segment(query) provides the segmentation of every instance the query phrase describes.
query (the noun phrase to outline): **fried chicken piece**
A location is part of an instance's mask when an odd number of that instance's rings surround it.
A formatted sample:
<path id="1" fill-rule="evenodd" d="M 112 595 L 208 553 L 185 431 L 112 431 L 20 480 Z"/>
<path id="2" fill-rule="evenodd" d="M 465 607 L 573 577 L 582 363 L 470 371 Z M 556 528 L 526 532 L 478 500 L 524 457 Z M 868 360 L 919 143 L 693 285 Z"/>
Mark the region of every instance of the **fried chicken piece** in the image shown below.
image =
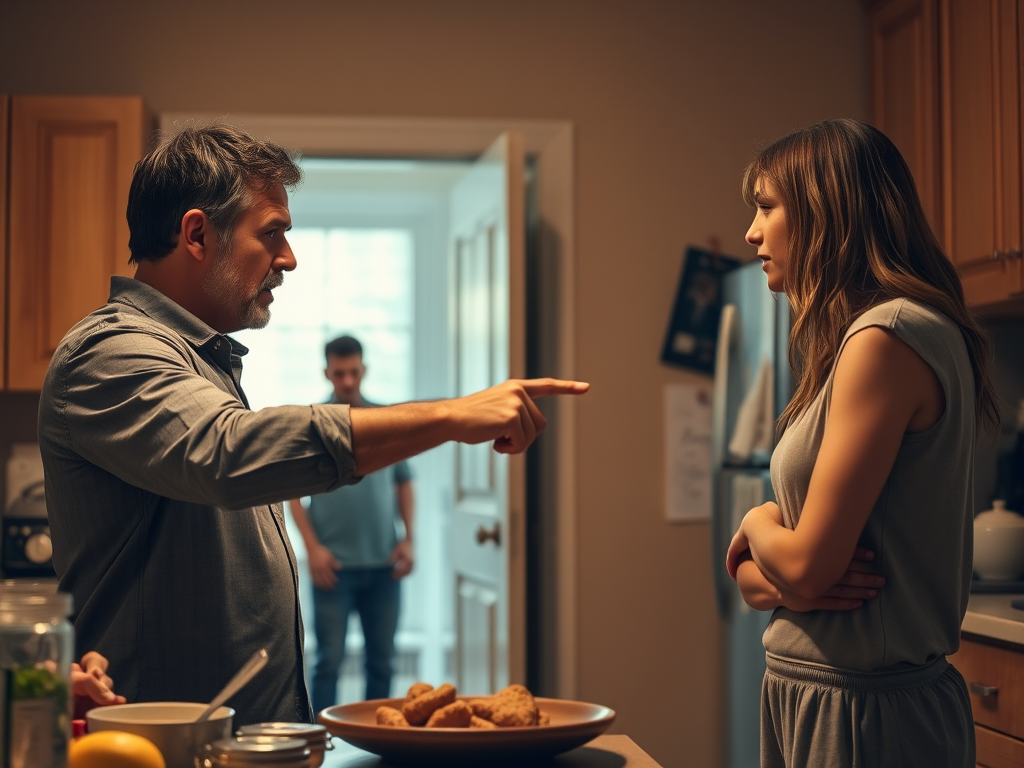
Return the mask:
<path id="1" fill-rule="evenodd" d="M 406 697 L 406 701 L 410 701 L 434 689 L 434 688 L 431 684 L 424 682 L 415 682 L 408 690 Z"/>
<path id="2" fill-rule="evenodd" d="M 410 727 L 409 723 L 400 711 L 392 707 L 386 706 L 381 706 L 376 709 L 376 721 L 378 725 L 393 727 Z"/>
<path id="3" fill-rule="evenodd" d="M 485 720 L 491 720 L 493 713 L 494 702 L 492 698 L 476 698 L 469 701 L 469 705 L 473 711 L 473 715 Z"/>
<path id="4" fill-rule="evenodd" d="M 493 698 L 493 711 L 490 720 L 500 727 L 519 727 L 536 725 L 538 720 L 538 710 L 533 696 L 523 685 L 513 684 L 495 694 Z"/>
<path id="5" fill-rule="evenodd" d="M 537 726 L 543 726 L 550 725 L 550 718 L 549 714 L 543 711 L 538 710 L 538 715 Z"/>
<path id="6" fill-rule="evenodd" d="M 418 696 L 410 701 L 406 701 L 403 705 L 401 711 L 407 721 L 414 726 L 423 725 L 435 711 L 454 702 L 456 695 L 456 688 L 449 684 L 444 684 L 439 687 Z"/>
<path id="7" fill-rule="evenodd" d="M 471 717 L 469 727 L 479 729 L 497 729 L 497 726 L 492 722 L 474 714 Z"/>
<path id="8" fill-rule="evenodd" d="M 473 714 L 471 708 L 464 701 L 458 700 L 450 704 L 435 710 L 431 715 L 426 724 L 426 728 L 465 728 L 469 727 Z"/>

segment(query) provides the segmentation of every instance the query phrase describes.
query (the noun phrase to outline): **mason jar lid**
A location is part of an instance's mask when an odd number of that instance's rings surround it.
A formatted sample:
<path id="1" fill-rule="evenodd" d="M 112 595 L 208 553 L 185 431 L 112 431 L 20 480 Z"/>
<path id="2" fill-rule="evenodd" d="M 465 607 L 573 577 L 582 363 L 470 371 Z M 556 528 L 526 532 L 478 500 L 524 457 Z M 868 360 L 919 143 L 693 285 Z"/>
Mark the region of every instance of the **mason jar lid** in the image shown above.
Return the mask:
<path id="1" fill-rule="evenodd" d="M 57 591 L 57 582 L 41 582 L 14 580 L 0 581 L 0 613 L 14 613 L 25 610 L 36 611 L 44 609 L 56 615 L 71 616 L 73 605 L 72 595 Z"/>
<path id="2" fill-rule="evenodd" d="M 311 749 L 323 752 L 328 736 L 325 726 L 317 724 L 282 722 L 265 722 L 243 726 L 237 730 L 237 736 L 276 736 L 294 739 L 301 739 L 307 742 Z"/>
<path id="3" fill-rule="evenodd" d="M 311 753 L 304 740 L 275 736 L 243 736 L 218 740 L 206 746 L 207 757 L 226 765 L 243 764 L 259 764 L 272 765 L 276 763 L 291 762 L 308 759 Z"/>

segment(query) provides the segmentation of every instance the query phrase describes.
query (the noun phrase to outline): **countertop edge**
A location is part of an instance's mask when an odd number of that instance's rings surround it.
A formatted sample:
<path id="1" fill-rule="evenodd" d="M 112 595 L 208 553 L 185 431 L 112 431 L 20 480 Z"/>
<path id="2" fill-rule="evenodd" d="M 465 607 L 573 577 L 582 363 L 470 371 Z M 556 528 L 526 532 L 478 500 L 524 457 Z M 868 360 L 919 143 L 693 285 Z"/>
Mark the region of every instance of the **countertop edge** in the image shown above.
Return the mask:
<path id="1" fill-rule="evenodd" d="M 1014 609 L 1009 605 L 1012 600 L 1024 597 L 1019 594 L 971 594 L 967 610 L 961 626 L 962 632 L 1016 644 L 1024 645 L 1024 611 Z"/>

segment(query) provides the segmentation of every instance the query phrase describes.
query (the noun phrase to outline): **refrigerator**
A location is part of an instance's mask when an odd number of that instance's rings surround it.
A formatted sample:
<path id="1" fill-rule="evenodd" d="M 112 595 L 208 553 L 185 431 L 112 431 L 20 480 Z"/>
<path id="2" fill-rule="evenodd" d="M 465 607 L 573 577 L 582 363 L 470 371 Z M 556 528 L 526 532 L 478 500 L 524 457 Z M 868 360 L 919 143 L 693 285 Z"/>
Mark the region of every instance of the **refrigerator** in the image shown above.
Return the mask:
<path id="1" fill-rule="evenodd" d="M 748 608 L 725 568 L 727 547 L 744 514 L 751 508 L 774 498 L 768 469 L 774 442 L 774 424 L 792 395 L 792 376 L 787 353 L 791 311 L 784 295 L 770 293 L 759 260 L 727 272 L 722 278 L 722 305 L 715 356 L 711 444 L 712 548 L 713 580 L 718 609 L 724 625 L 723 672 L 725 695 L 725 764 L 731 768 L 756 768 L 759 764 L 760 692 L 766 661 L 761 638 L 771 614 Z"/>

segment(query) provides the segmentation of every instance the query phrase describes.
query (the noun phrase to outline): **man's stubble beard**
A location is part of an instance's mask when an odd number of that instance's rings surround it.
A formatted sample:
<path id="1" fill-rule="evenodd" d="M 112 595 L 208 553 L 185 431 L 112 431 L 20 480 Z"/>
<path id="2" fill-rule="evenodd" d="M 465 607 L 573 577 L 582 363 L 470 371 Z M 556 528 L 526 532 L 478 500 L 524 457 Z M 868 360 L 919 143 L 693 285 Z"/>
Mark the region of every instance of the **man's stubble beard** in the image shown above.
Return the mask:
<path id="1" fill-rule="evenodd" d="M 234 306 L 233 325 L 240 329 L 260 329 L 266 327 L 271 317 L 270 307 L 259 304 L 259 295 L 262 290 L 278 288 L 283 282 L 283 275 L 279 273 L 271 273 L 261 284 L 254 295 L 245 297 L 247 290 L 245 277 L 231 256 L 230 245 L 222 249 L 218 243 L 213 267 L 204 280 L 202 288 L 207 296 L 222 306 Z"/>

